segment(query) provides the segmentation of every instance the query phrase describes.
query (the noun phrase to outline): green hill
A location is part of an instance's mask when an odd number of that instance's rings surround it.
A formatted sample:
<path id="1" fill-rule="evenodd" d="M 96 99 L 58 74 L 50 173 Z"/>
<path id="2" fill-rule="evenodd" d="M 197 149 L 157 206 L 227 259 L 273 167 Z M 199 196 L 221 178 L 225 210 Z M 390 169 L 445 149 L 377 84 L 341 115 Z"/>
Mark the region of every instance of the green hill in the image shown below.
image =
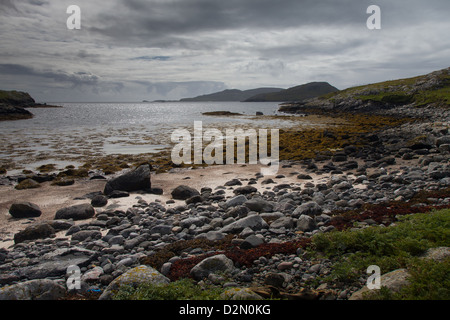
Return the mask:
<path id="1" fill-rule="evenodd" d="M 417 108 L 428 106 L 432 106 L 450 108 L 450 67 L 424 75 L 410 78 L 386 81 L 372 84 L 354 87 L 324 95 L 317 98 L 302 102 L 281 105 L 279 112 L 294 113 L 313 108 L 326 110 L 371 112 L 386 109 L 390 109 L 401 106 L 409 106 Z"/>
<path id="2" fill-rule="evenodd" d="M 326 94 L 339 91 L 338 89 L 332 86 L 326 82 L 312 82 L 305 84 L 301 85 L 277 92 L 259 94 L 249 98 L 244 101 L 249 102 L 286 102 L 301 101 L 317 97 Z"/>
<path id="3" fill-rule="evenodd" d="M 282 88 L 258 88 L 256 89 L 244 90 L 244 91 L 236 89 L 230 89 L 215 93 L 204 95 L 199 96 L 192 98 L 186 98 L 179 100 L 185 102 L 198 102 L 221 101 L 244 101 L 253 96 L 260 94 L 270 93 L 277 92 L 283 90 Z"/>

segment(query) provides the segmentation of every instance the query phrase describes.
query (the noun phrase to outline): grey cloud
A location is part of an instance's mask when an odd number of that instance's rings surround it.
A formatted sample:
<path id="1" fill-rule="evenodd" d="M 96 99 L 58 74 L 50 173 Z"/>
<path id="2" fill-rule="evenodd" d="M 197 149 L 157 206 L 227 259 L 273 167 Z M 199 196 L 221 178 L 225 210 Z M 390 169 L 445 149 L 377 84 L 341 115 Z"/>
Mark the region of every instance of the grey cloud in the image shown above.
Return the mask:
<path id="1" fill-rule="evenodd" d="M 91 32 L 103 34 L 113 39 L 119 43 L 132 43 L 143 46 L 174 46 L 185 47 L 192 41 L 203 46 L 208 44 L 195 41 L 195 34 L 225 30 L 253 29 L 268 30 L 275 30 L 285 28 L 297 28 L 303 26 L 322 24 L 329 25 L 360 23 L 365 19 L 366 1 L 355 2 L 350 0 L 340 1 L 338 5 L 332 0 L 323 1 L 309 0 L 304 1 L 292 0 L 275 1 L 271 0 L 226 0 L 199 0 L 167 1 L 122 0 L 120 16 L 113 10 L 99 14 L 97 22 L 90 27 Z M 189 39 L 185 39 L 187 35 Z"/>
<path id="2" fill-rule="evenodd" d="M 82 71 L 70 73 L 61 70 L 55 71 L 48 70 L 42 71 L 26 66 L 15 64 L 0 64 L 0 74 L 5 75 L 23 76 L 27 82 L 33 82 L 32 77 L 37 77 L 43 79 L 47 79 L 47 82 L 40 81 L 40 85 L 46 85 L 51 88 L 55 86 L 55 84 L 67 84 L 67 87 L 72 89 L 76 88 L 81 89 L 87 88 L 98 94 L 102 92 L 121 92 L 125 86 L 121 81 L 103 81 L 100 77 L 89 72 Z"/>
<path id="3" fill-rule="evenodd" d="M 169 56 L 142 56 L 138 57 L 130 58 L 130 60 L 135 60 L 152 61 L 156 60 L 159 61 L 166 61 L 171 59 L 171 57 Z"/>
<path id="4" fill-rule="evenodd" d="M 98 76 L 89 73 L 83 72 L 76 72 L 71 74 L 63 71 L 40 71 L 30 67 L 16 64 L 0 64 L 0 74 L 6 74 L 19 75 L 40 77 L 52 79 L 58 82 L 64 82 L 72 84 L 74 86 L 86 85 L 91 86 L 97 84 L 99 79 Z"/>

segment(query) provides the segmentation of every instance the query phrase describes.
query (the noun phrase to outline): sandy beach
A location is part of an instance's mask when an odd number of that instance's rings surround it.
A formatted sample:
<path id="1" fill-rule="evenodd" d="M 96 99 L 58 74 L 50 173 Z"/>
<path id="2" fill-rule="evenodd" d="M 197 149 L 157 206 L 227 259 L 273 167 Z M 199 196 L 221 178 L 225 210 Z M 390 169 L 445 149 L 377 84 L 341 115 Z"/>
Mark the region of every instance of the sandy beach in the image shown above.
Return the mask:
<path id="1" fill-rule="evenodd" d="M 56 211 L 62 208 L 83 203 L 90 203 L 90 199 L 75 200 L 91 192 L 103 191 L 107 180 L 98 180 L 80 179 L 70 186 L 55 186 L 48 182 L 42 183 L 40 188 L 35 189 L 17 190 L 12 186 L 0 186 L 0 192 L 2 196 L 0 200 L 0 246 L 5 248 L 14 244 L 13 235 L 31 223 L 50 220 L 54 219 Z M 126 211 L 141 199 L 147 202 L 161 201 L 167 208 L 174 207 L 186 202 L 174 199 L 174 203 L 165 204 L 167 200 L 171 200 L 171 191 L 179 185 L 186 185 L 199 190 L 203 187 L 209 187 L 214 189 L 233 179 L 239 179 L 243 181 L 253 178 L 262 170 L 260 165 L 234 165 L 213 166 L 191 170 L 187 169 L 182 169 L 177 172 L 153 174 L 151 176 L 152 187 L 162 188 L 164 193 L 159 195 L 144 193 L 130 193 L 129 197 L 124 198 L 110 199 L 106 207 L 102 208 L 96 208 L 97 213 L 112 208 Z M 299 180 L 296 176 L 300 173 L 306 173 L 303 165 L 298 164 L 287 168 L 280 167 L 277 174 L 285 177 L 276 179 L 276 183 L 286 183 L 301 187 L 306 183 L 311 182 L 315 184 L 328 182 L 329 175 L 320 175 L 308 172 L 313 180 Z M 42 214 L 39 218 L 21 219 L 14 219 L 8 212 L 11 205 L 16 201 L 28 201 L 36 204 L 42 209 Z M 268 176 L 258 179 L 254 185 L 259 190 L 270 189 L 273 184 L 262 184 L 265 178 L 275 178 L 275 176 Z M 225 189 L 227 198 L 233 196 L 232 187 Z M 65 236 L 59 234 L 56 236 Z"/>

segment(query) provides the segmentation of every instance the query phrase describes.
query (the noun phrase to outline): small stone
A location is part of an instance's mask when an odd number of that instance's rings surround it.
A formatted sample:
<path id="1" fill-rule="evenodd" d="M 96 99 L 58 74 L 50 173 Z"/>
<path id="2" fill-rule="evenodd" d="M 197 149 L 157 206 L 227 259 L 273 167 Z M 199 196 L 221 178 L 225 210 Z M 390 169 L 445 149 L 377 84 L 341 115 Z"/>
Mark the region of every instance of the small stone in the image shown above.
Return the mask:
<path id="1" fill-rule="evenodd" d="M 173 199 L 180 200 L 185 200 L 197 195 L 200 195 L 200 193 L 195 189 L 185 185 L 181 185 L 177 187 L 171 192 L 171 194 Z"/>
<path id="2" fill-rule="evenodd" d="M 91 205 L 94 207 L 101 207 L 105 206 L 108 202 L 108 198 L 106 196 L 100 195 L 95 195 L 91 201 Z"/>
<path id="3" fill-rule="evenodd" d="M 277 265 L 277 269 L 281 271 L 282 271 L 292 268 L 293 264 L 293 263 L 289 261 L 286 261 L 282 262 Z"/>

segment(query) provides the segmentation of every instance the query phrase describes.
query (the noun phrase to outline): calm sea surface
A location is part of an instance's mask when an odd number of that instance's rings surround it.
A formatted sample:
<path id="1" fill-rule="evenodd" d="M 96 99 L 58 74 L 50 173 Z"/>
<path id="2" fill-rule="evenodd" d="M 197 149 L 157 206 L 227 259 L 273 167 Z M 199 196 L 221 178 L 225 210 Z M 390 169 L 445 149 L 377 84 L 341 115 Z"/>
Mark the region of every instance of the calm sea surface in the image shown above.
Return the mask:
<path id="1" fill-rule="evenodd" d="M 0 165 L 6 165 L 10 167 L 34 169 L 36 165 L 54 163 L 63 166 L 88 156 L 100 156 L 108 154 L 129 154 L 152 153 L 170 146 L 170 135 L 176 128 L 185 128 L 193 132 L 194 121 L 202 121 L 204 128 L 217 128 L 221 130 L 225 128 L 260 128 L 275 129 L 299 124 L 288 120 L 278 120 L 268 116 L 277 114 L 278 103 L 203 102 L 167 102 L 165 103 L 59 103 L 64 108 L 38 108 L 29 110 L 34 114 L 34 118 L 25 120 L 0 122 Z M 240 113 L 245 116 L 205 116 L 201 113 L 210 111 L 228 111 Z M 257 111 L 264 112 L 264 117 L 255 116 Z"/>

